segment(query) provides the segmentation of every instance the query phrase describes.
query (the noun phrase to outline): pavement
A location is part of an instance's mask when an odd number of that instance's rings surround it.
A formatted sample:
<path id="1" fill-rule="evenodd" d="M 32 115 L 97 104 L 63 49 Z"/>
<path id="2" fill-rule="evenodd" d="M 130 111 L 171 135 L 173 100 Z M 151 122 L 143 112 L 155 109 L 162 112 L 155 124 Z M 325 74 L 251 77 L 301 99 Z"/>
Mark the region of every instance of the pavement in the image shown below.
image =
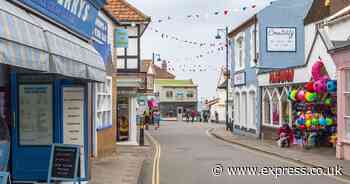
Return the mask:
<path id="1" fill-rule="evenodd" d="M 92 166 L 92 180 L 88 183 L 95 184 L 137 184 L 140 177 L 141 172 L 144 163 L 146 159 L 152 156 L 152 147 L 148 139 L 146 137 L 145 142 L 145 146 L 136 146 L 120 145 L 116 145 L 116 154 L 109 157 L 104 158 L 100 158 L 93 161 Z"/>
<path id="2" fill-rule="evenodd" d="M 160 180 L 157 184 L 209 184 L 218 183 L 222 184 L 231 183 L 249 183 L 269 184 L 273 183 L 284 184 L 308 184 L 312 183 L 325 184 L 339 184 L 350 183 L 349 180 L 340 177 L 321 175 L 309 175 L 309 171 L 312 170 L 311 166 L 305 165 L 298 162 L 292 161 L 270 154 L 259 151 L 218 139 L 210 134 L 209 130 L 214 129 L 219 131 L 223 129 L 224 125 L 208 123 L 163 122 L 162 122 L 159 130 L 151 129 L 148 131 L 157 142 L 160 147 L 159 158 L 158 164 Z M 283 174 L 279 176 L 274 172 L 270 172 L 266 175 L 262 175 L 261 172 L 255 173 L 244 173 L 240 175 L 236 173 L 230 173 L 228 168 L 247 168 L 248 166 L 259 168 L 259 171 L 264 168 L 297 168 L 306 167 L 308 175 L 287 174 Z M 151 184 L 150 180 L 152 173 L 147 168 L 142 171 L 141 177 L 139 181 L 143 184 Z M 332 160 L 334 166 L 338 161 Z"/>
<path id="3" fill-rule="evenodd" d="M 346 177 L 350 178 L 350 161 L 340 160 L 336 159 L 335 154 L 335 148 L 327 148 L 323 147 L 319 148 L 312 148 L 307 150 L 299 147 L 294 146 L 290 148 L 281 148 L 276 145 L 276 143 L 271 140 L 262 140 L 254 138 L 250 136 L 239 135 L 233 134 L 229 131 L 227 131 L 222 127 L 218 128 L 212 129 L 211 134 L 216 137 L 225 141 L 245 147 L 251 149 L 280 157 L 286 159 L 297 162 L 314 167 L 321 167 L 325 168 L 332 167 L 335 165 L 340 165 L 343 169 L 343 173 Z"/>

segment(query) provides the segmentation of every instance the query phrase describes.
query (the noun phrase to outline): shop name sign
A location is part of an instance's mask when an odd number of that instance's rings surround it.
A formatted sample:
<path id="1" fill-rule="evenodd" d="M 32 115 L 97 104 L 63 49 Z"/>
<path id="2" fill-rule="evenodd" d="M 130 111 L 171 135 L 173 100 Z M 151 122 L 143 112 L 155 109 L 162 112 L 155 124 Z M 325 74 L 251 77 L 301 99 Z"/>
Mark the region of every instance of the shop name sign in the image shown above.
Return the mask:
<path id="1" fill-rule="evenodd" d="M 99 9 L 95 5 L 96 3 L 93 4 L 91 0 L 18 0 L 43 14 L 49 18 L 54 20 L 62 24 L 68 28 L 74 31 L 87 38 L 91 38 L 92 34 L 94 30 L 96 18 L 98 14 Z"/>
<path id="2" fill-rule="evenodd" d="M 296 50 L 296 28 L 282 28 L 272 27 L 268 27 L 267 30 L 267 50 L 271 52 L 295 52 Z"/>
<path id="3" fill-rule="evenodd" d="M 288 70 L 283 70 L 272 72 L 270 73 L 269 78 L 270 83 L 278 83 L 293 82 L 294 78 L 294 70 L 292 69 L 286 69 Z"/>

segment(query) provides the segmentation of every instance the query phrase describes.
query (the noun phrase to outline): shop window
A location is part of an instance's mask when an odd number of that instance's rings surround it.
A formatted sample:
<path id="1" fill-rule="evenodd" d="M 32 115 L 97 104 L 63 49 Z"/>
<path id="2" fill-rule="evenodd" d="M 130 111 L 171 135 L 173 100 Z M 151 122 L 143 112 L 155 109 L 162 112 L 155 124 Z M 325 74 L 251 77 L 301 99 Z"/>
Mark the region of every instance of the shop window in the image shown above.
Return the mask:
<path id="1" fill-rule="evenodd" d="M 287 123 L 290 124 L 291 120 L 291 105 L 289 100 L 288 99 L 287 92 L 284 90 L 281 97 L 282 117 L 282 121 L 283 123 Z"/>
<path id="2" fill-rule="evenodd" d="M 244 127 L 247 127 L 247 93 L 245 92 L 243 93 L 242 94 L 242 102 L 241 106 L 242 114 L 241 119 L 242 117 L 241 122 L 242 124 L 246 126 Z"/>
<path id="3" fill-rule="evenodd" d="M 22 145 L 48 145 L 52 144 L 53 140 L 53 107 L 52 98 L 53 100 L 52 91 L 52 85 L 47 84 L 35 85 L 37 84 L 30 85 L 32 84 L 24 84 L 19 86 L 19 121 L 20 121 L 19 134 L 20 139 L 19 144 Z"/>
<path id="4" fill-rule="evenodd" d="M 278 126 L 280 125 L 280 105 L 279 101 L 278 94 L 276 91 L 273 95 L 272 102 L 272 121 L 273 125 Z"/>
<path id="5" fill-rule="evenodd" d="M 173 91 L 167 91 L 166 94 L 167 99 L 168 98 L 172 98 L 173 96 Z"/>
<path id="6" fill-rule="evenodd" d="M 264 96 L 263 103 L 263 117 L 264 115 L 263 119 L 264 124 L 269 125 L 271 125 L 271 106 L 269 93 L 266 89 Z"/>
<path id="7" fill-rule="evenodd" d="M 345 82 L 346 80 L 346 88 L 344 92 L 346 102 L 345 103 L 345 115 L 346 129 L 346 135 L 349 140 L 350 138 L 350 70 L 346 70 L 345 73 L 346 77 Z"/>
<path id="8" fill-rule="evenodd" d="M 238 124 L 240 119 L 240 108 L 239 110 L 240 105 L 239 107 L 240 101 L 240 94 L 238 93 L 235 94 L 234 103 L 234 118 L 235 124 Z"/>
<path id="9" fill-rule="evenodd" d="M 249 92 L 250 105 L 249 116 L 248 116 L 249 118 L 250 128 L 255 128 L 256 116 L 256 100 L 255 91 L 250 91 L 252 92 Z"/>

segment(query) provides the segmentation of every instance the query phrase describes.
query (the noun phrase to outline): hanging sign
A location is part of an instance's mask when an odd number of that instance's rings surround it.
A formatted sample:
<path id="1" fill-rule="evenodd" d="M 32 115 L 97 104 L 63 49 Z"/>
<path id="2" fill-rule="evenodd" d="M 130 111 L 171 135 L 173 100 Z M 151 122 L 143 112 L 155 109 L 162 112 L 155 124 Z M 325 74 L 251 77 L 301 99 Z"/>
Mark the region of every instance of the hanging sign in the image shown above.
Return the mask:
<path id="1" fill-rule="evenodd" d="M 268 27 L 267 30 L 267 51 L 272 52 L 295 52 L 296 50 L 296 28 L 286 28 L 272 27 Z"/>
<path id="2" fill-rule="evenodd" d="M 236 73 L 234 76 L 234 85 L 236 86 L 245 85 L 246 81 L 246 77 L 245 72 L 239 72 L 241 73 Z"/>
<path id="3" fill-rule="evenodd" d="M 48 182 L 49 184 L 52 180 L 57 181 L 77 181 L 78 179 L 79 157 L 79 145 L 69 145 L 57 144 L 53 144 L 52 146 L 48 178 Z"/>
<path id="4" fill-rule="evenodd" d="M 294 69 L 286 69 L 288 70 L 283 70 L 272 72 L 270 73 L 269 78 L 270 83 L 278 83 L 293 82 L 294 78 Z"/>
<path id="5" fill-rule="evenodd" d="M 96 3 L 94 3 L 90 0 L 18 0 L 23 3 L 38 11 L 49 18 L 58 22 L 64 25 L 70 29 L 74 31 L 87 38 L 91 38 L 95 25 L 96 18 L 98 14 L 99 8 Z M 96 2 L 98 0 L 93 0 Z M 103 5 L 100 3 L 101 7 Z"/>
<path id="6" fill-rule="evenodd" d="M 128 30 L 123 28 L 118 28 L 116 29 L 115 30 L 115 47 L 118 48 L 128 48 Z"/>

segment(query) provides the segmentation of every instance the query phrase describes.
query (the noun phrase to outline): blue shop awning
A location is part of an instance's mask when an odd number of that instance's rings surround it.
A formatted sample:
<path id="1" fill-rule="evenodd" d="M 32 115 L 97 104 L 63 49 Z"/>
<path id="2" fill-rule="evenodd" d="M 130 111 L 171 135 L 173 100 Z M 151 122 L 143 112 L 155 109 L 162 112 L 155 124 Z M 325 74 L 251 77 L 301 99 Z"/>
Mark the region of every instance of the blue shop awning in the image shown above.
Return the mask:
<path id="1" fill-rule="evenodd" d="M 63 75 L 71 77 L 103 82 L 105 79 L 105 67 L 102 56 L 94 49 L 92 45 L 80 39 L 66 31 L 38 17 L 34 16 L 10 3 L 5 1 L 0 1 L 0 63 L 8 64 L 25 68 Z"/>

